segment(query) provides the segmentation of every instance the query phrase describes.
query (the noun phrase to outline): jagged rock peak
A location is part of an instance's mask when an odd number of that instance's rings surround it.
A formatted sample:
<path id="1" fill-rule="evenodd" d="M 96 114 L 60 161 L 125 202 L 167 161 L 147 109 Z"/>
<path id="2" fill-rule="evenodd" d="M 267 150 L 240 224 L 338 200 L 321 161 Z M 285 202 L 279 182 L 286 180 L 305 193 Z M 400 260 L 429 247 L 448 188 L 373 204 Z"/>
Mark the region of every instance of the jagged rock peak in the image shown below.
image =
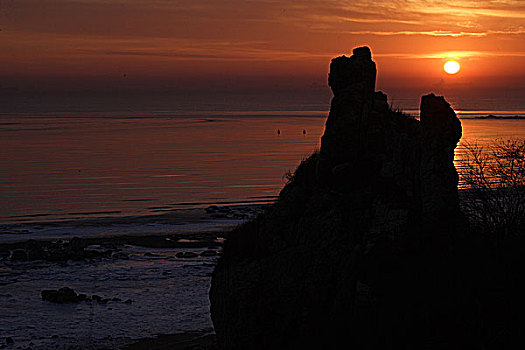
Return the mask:
<path id="1" fill-rule="evenodd" d="M 405 344 L 427 344 L 428 331 L 445 327 L 438 317 L 428 324 L 420 323 L 436 308 L 452 312 L 455 307 L 433 295 L 436 285 L 433 274 L 441 272 L 441 252 L 449 252 L 448 247 L 459 226 L 460 213 L 458 204 L 457 175 L 453 162 L 455 146 L 461 135 L 461 125 L 450 105 L 442 98 L 432 94 L 421 98 L 421 122 L 388 107 L 386 94 L 375 92 L 376 67 L 368 47 L 355 48 L 351 57 L 342 56 L 332 59 L 328 82 L 334 94 L 320 150 L 299 165 L 292 179 L 280 193 L 278 201 L 261 216 L 230 233 L 223 254 L 214 271 L 210 290 L 211 314 L 219 344 L 225 349 L 334 348 L 344 340 L 353 348 L 385 348 L 374 339 L 387 339 L 393 334 L 407 335 L 391 348 L 416 348 Z M 376 300 L 373 307 L 363 304 L 359 292 L 360 285 L 366 285 Z M 440 262 L 432 273 L 420 273 L 436 261 Z M 429 286 L 422 294 L 420 285 Z M 372 320 L 385 320 L 381 325 Z M 428 260 L 431 255 L 439 258 Z"/>
<path id="2" fill-rule="evenodd" d="M 462 135 L 461 124 L 454 111 L 450 105 L 443 96 L 437 96 L 432 93 L 421 97 L 420 113 L 420 120 L 423 127 L 430 128 L 436 128 L 449 131 L 449 138 L 458 142 Z"/>
<path id="3" fill-rule="evenodd" d="M 333 59 L 330 66 L 329 85 L 334 93 L 336 95 L 350 89 L 368 93 L 373 93 L 375 89 L 376 71 L 376 66 L 372 59 L 371 51 L 367 46 L 355 48 L 351 57 L 341 56 Z"/>
<path id="4" fill-rule="evenodd" d="M 358 47 L 353 49 L 353 56 L 358 57 L 362 57 L 371 60 L 371 51 L 369 47 L 365 46 L 361 47 Z"/>
<path id="5" fill-rule="evenodd" d="M 420 111 L 421 133 L 421 163 L 420 167 L 421 181 L 421 198 L 423 221 L 426 225 L 427 231 L 439 231 L 448 232 L 452 231 L 442 225 L 457 221 L 452 219 L 458 216 L 459 210 L 459 201 L 457 188 L 458 182 L 458 175 L 453 163 L 454 155 L 454 150 L 462 135 L 462 126 L 454 111 L 443 96 L 437 96 L 432 93 L 421 97 Z"/>
<path id="6" fill-rule="evenodd" d="M 462 135 L 461 123 L 457 117 L 455 112 L 443 96 L 437 96 L 432 93 L 421 97 L 420 114 L 420 120 L 423 128 L 431 129 L 435 129 L 448 132 L 448 137 L 447 141 L 456 141 L 452 145 L 455 147 Z"/>

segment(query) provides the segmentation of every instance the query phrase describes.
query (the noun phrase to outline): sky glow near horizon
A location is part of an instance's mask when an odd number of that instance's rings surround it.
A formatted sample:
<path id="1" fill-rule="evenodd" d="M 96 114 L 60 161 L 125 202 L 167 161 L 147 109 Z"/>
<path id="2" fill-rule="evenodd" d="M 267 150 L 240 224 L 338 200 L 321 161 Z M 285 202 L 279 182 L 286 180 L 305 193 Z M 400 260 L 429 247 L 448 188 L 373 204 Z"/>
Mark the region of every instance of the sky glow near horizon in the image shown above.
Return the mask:
<path id="1" fill-rule="evenodd" d="M 395 81 L 403 85 L 417 84 L 430 86 L 445 79 L 458 86 L 525 89 L 525 0 L 460 0 L 447 3 L 436 0 L 361 0 L 343 1 L 321 0 L 306 1 L 242 0 L 151 0 L 0 0 L 0 82 L 0 88 L 32 86 L 51 87 L 69 86 L 78 78 L 86 78 L 86 86 L 98 87 L 115 84 L 125 74 L 136 88 L 144 82 L 164 81 L 188 86 L 203 79 L 218 80 L 228 78 L 237 79 L 247 85 L 262 85 L 273 79 L 325 82 L 330 58 L 349 53 L 354 46 L 369 45 L 379 69 L 378 84 L 387 86 Z M 445 77 L 441 66 L 448 59 L 458 60 L 463 68 L 455 77 Z"/>

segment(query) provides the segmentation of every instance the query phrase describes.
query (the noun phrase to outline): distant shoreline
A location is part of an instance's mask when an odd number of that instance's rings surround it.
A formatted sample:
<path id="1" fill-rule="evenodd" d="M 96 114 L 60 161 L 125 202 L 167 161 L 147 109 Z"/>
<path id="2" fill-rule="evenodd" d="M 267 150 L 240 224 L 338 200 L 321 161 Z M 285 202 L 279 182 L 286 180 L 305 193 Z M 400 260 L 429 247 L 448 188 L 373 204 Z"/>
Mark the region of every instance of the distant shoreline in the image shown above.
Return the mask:
<path id="1" fill-rule="evenodd" d="M 525 119 L 525 116 L 516 115 L 514 116 L 498 116 L 490 114 L 491 115 L 483 116 L 475 116 L 471 118 L 474 119 L 506 119 L 504 120 L 513 119 Z"/>

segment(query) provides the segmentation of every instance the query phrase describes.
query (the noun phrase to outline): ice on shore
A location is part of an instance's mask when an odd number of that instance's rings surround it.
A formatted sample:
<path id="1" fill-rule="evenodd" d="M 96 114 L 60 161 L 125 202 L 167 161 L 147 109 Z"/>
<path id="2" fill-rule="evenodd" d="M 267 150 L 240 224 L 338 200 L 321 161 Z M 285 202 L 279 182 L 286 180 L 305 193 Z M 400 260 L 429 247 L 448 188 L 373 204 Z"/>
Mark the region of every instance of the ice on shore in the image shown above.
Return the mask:
<path id="1" fill-rule="evenodd" d="M 190 258 L 177 258 L 176 254 L 185 251 L 199 251 L 195 249 L 155 249 L 130 246 L 124 246 L 123 251 L 130 259 L 106 259 L 90 262 L 71 262 L 60 264 L 40 261 L 30 262 L 0 262 L 0 311 L 3 337 L 13 337 L 16 346 L 29 346 L 33 349 L 64 348 L 75 347 L 91 349 L 106 348 L 116 348 L 134 339 L 147 337 L 157 334 L 168 334 L 199 330 L 213 330 L 209 314 L 208 293 L 211 273 L 217 257 L 213 256 Z M 95 294 L 106 298 L 133 299 L 132 304 L 111 300 L 104 305 L 95 301 L 70 304 L 54 304 L 41 299 L 40 292 L 45 289 L 57 289 L 65 286 L 72 288 L 77 292 L 89 295 Z"/>

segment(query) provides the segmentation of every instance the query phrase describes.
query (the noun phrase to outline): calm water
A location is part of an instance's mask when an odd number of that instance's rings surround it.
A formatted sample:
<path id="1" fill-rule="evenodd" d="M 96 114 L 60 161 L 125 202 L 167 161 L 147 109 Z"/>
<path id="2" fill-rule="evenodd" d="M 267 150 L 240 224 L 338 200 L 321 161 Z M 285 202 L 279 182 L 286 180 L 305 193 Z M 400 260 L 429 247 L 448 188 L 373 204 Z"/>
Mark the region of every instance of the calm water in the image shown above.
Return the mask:
<path id="1" fill-rule="evenodd" d="M 169 112 L 141 114 L 120 113 L 94 114 L 82 114 L 6 115 L 0 116 L 0 223 L 49 221 L 100 216 L 144 215 L 180 208 L 225 203 L 250 203 L 270 201 L 278 194 L 284 183 L 283 174 L 295 168 L 301 160 L 317 148 L 324 128 L 326 111 L 290 111 L 286 112 L 240 112 L 202 113 L 186 116 L 171 116 Z M 498 137 L 525 137 L 525 120 L 495 120 L 467 119 L 477 115 L 525 115 L 524 111 L 460 111 L 464 132 L 463 140 L 475 140 L 486 143 Z"/>
<path id="2" fill-rule="evenodd" d="M 140 114 L 121 113 L 81 114 L 0 115 L 0 223 L 26 223 L 92 217 L 157 214 L 174 209 L 233 202 L 252 203 L 271 201 L 283 186 L 283 174 L 318 147 L 327 112 L 319 111 L 284 112 L 188 113 L 182 116 L 172 116 L 169 112 Z M 212 331 L 208 295 L 211 273 L 217 257 L 178 259 L 176 253 L 184 249 L 155 249 L 124 246 L 123 251 L 130 259 L 107 258 L 95 261 L 60 264 L 42 261 L 14 262 L 4 259 L 0 263 L 0 335 L 13 337 L 16 347 L 39 349 L 99 349 L 116 348 L 134 339 L 165 333 L 180 333 L 188 331 Z M 32 235 L 66 237 L 78 235 L 150 234 L 174 232 L 174 225 L 135 225 L 97 227 L 51 226 L 33 230 Z M 487 143 L 498 137 L 525 137 L 525 120 L 497 120 L 463 119 L 464 139 Z M 55 305 L 41 300 L 40 290 L 56 289 L 67 286 L 83 293 L 134 300 L 131 305 L 120 302 Z M 197 230 L 202 223 L 188 228 Z M 456 153 L 461 156 L 461 144 Z M 19 239 L 28 239 L 24 233 Z"/>
<path id="3" fill-rule="evenodd" d="M 318 117 L 276 116 L 266 117 L 253 115 L 248 117 L 239 116 L 173 117 L 112 116 L 103 118 L 87 117 L 2 117 L 0 128 L 2 133 L 0 167 L 0 222 L 69 219 L 87 216 L 145 214 L 183 207 L 228 202 L 255 202 L 272 200 L 283 185 L 282 174 L 296 166 L 301 159 L 311 153 L 317 145 L 324 126 L 324 119 Z"/>

